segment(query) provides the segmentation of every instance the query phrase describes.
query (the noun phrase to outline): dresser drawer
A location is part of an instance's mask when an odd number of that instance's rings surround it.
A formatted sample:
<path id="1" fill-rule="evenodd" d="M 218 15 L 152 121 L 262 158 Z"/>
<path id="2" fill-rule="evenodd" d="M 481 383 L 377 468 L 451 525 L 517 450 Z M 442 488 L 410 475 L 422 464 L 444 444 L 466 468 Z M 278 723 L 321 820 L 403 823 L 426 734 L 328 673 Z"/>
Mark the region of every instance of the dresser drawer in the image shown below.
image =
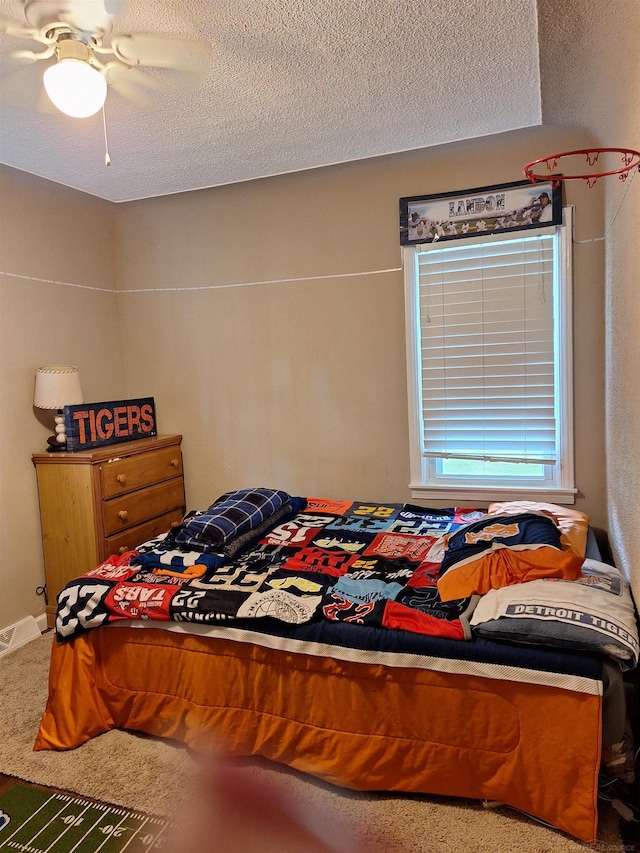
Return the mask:
<path id="1" fill-rule="evenodd" d="M 167 513 L 173 509 L 182 508 L 185 502 L 183 481 L 181 477 L 174 480 L 167 481 L 103 502 L 104 533 L 106 537 L 130 528 L 148 520 Z"/>
<path id="2" fill-rule="evenodd" d="M 166 532 L 175 524 L 181 521 L 183 514 L 181 507 L 168 513 L 133 527 L 121 533 L 109 537 L 104 540 L 104 554 L 105 558 L 113 554 L 121 554 L 134 549 L 146 541 Z"/>
<path id="3" fill-rule="evenodd" d="M 131 456 L 112 459 L 103 463 L 101 467 L 101 474 L 102 496 L 106 499 L 131 492 L 159 482 L 179 476 L 183 473 L 181 452 L 179 446 L 174 446 Z"/>

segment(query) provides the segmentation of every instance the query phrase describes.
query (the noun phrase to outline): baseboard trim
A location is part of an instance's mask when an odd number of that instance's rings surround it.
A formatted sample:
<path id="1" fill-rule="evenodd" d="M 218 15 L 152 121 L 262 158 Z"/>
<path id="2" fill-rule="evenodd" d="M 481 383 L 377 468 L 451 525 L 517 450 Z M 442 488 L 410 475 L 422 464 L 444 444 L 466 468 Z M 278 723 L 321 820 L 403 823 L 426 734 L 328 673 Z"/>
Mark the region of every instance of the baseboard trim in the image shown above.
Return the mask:
<path id="1" fill-rule="evenodd" d="M 35 617 L 36 624 L 41 634 L 48 630 L 48 628 L 46 613 L 45 613 Z"/>

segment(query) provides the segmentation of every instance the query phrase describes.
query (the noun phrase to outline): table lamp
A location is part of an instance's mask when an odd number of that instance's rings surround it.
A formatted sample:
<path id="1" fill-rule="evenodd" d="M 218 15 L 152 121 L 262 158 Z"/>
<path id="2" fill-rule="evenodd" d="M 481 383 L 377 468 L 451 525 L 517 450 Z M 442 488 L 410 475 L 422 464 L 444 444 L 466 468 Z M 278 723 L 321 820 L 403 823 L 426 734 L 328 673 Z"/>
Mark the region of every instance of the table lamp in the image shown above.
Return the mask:
<path id="1" fill-rule="evenodd" d="M 66 451 L 66 433 L 64 419 L 62 410 L 64 406 L 82 403 L 83 399 L 78 368 L 72 365 L 52 364 L 43 366 L 37 368 L 35 379 L 34 407 L 49 410 L 58 410 L 55 419 L 55 434 L 47 439 L 47 451 Z"/>

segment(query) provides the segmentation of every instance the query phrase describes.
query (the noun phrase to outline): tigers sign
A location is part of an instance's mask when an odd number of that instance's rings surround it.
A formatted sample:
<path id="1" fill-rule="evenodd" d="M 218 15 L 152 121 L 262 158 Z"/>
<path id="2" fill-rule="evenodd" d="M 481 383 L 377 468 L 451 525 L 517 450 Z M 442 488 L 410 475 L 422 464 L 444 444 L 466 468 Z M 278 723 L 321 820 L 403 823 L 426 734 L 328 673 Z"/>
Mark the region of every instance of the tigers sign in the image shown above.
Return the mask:
<path id="1" fill-rule="evenodd" d="M 67 440 L 67 451 L 74 452 L 157 435 L 154 397 L 136 399 L 65 406 L 63 410 Z"/>

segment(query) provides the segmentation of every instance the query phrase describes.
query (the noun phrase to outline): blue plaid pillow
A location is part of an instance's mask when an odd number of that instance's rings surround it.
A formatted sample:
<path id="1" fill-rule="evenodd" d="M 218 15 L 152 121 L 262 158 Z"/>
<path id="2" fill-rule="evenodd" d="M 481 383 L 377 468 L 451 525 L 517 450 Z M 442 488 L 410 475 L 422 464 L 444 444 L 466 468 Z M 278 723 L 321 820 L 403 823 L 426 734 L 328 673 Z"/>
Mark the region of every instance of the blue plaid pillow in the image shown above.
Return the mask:
<path id="1" fill-rule="evenodd" d="M 204 547 L 220 547 L 236 536 L 254 528 L 278 510 L 292 498 L 284 491 L 261 488 L 251 488 L 226 493 L 219 498 L 205 511 L 186 520 L 171 531 L 170 535 L 172 542 L 181 546 L 192 547 L 196 549 Z"/>

